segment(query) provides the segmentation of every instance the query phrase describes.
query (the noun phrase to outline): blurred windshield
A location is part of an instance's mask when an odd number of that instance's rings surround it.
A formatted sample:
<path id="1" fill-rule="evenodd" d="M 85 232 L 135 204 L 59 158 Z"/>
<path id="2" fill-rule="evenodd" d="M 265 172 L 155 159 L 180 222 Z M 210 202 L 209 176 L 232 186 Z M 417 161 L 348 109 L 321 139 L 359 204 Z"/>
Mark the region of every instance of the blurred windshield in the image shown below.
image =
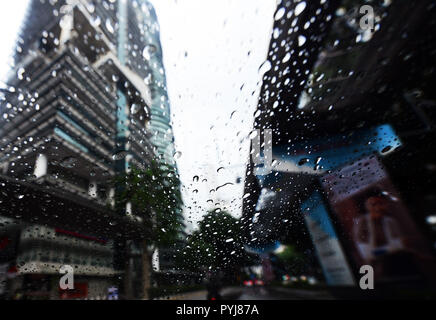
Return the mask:
<path id="1" fill-rule="evenodd" d="M 23 0 L 0 3 L 1 44 L 0 83 L 0 299 L 89 299 L 108 300 L 129 299 L 252 300 L 376 298 L 436 298 L 436 158 L 435 147 L 436 95 L 436 5 L 435 1 L 367 0 L 209 0 Z"/>

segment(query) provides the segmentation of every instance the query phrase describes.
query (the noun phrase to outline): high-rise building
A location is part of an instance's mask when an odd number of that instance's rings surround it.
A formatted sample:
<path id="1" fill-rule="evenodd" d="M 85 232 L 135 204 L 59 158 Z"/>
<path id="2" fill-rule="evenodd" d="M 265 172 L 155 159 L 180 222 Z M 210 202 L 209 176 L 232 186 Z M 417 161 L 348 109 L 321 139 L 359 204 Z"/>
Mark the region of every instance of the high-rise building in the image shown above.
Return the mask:
<path id="1" fill-rule="evenodd" d="M 156 13 L 153 7 L 149 1 L 143 0 L 136 5 L 141 9 L 135 11 L 137 15 L 137 20 L 142 22 L 139 25 L 139 34 L 141 34 L 141 42 L 147 44 L 143 47 L 139 47 L 140 51 L 139 60 L 147 67 L 147 69 L 140 69 L 141 76 L 150 89 L 151 100 L 150 109 L 150 118 L 147 124 L 147 128 L 150 135 L 150 139 L 159 162 L 167 166 L 173 170 L 176 175 L 178 174 L 177 165 L 175 161 L 175 155 L 174 138 L 171 123 L 171 115 L 170 104 L 168 96 L 166 79 L 161 42 L 160 41 L 160 29 Z M 155 271 L 161 271 L 162 275 L 169 271 L 174 271 L 175 267 L 172 259 L 167 257 L 173 257 L 180 243 L 176 243 L 174 246 L 157 248 L 154 253 L 155 261 L 161 267 L 155 268 Z M 175 213 L 179 222 L 184 226 L 182 211 L 180 207 Z M 179 234 L 180 242 L 185 240 L 184 233 Z M 134 55 L 138 57 L 138 51 Z M 133 50 L 138 50 L 134 46 Z M 146 64 L 143 63 L 145 59 Z"/>
<path id="2" fill-rule="evenodd" d="M 90 1 L 62 1 L 52 2 L 35 0 L 30 3 L 28 17 L 25 21 L 21 39 L 16 59 L 16 68 L 8 80 L 9 90 L 6 94 L 6 103 L 2 111 L 3 115 L 1 161 L 3 172 L 10 175 L 54 181 L 50 171 L 53 164 L 62 168 L 55 180 L 71 184 L 73 189 L 85 196 L 96 197 L 109 176 L 115 173 L 114 161 L 121 160 L 142 166 L 154 156 L 145 127 L 149 119 L 151 99 L 149 87 L 145 84 L 131 59 L 126 57 L 126 51 L 134 57 L 134 52 L 128 47 L 140 45 L 126 40 L 129 36 L 124 35 L 125 26 L 120 22 L 128 20 L 123 16 L 124 6 L 131 7 L 130 2 L 113 2 L 99 1 L 94 4 Z M 129 21 L 135 20 L 133 13 Z M 47 15 L 52 17 L 45 21 Z"/>
<path id="3" fill-rule="evenodd" d="M 66 195 L 78 202 L 91 202 L 105 210 L 113 206 L 115 190 L 108 183 L 116 174 L 129 170 L 129 166 L 146 167 L 158 154 L 171 149 L 173 143 L 168 102 L 156 16 L 150 4 L 146 1 L 64 0 L 31 0 L 18 41 L 15 57 L 15 68 L 8 77 L 0 112 L 0 168 L 3 175 L 39 185 Z M 92 294 L 89 281 L 86 291 L 90 295 L 103 297 L 110 283 L 107 278 L 118 273 L 113 267 L 111 241 L 58 228 L 51 229 L 28 223 L 21 228 L 21 232 L 18 252 L 19 275 L 31 274 L 43 277 L 60 273 L 56 265 L 75 264 L 79 276 L 102 279 Z M 102 254 L 95 255 L 93 250 L 97 248 Z M 56 267 L 45 268 L 49 264 Z"/>
<path id="4" fill-rule="evenodd" d="M 435 234 L 425 222 L 427 212 L 433 209 L 435 196 L 434 171 L 425 165 L 434 162 L 435 114 L 431 111 L 435 104 L 435 91 L 430 88 L 434 82 L 435 40 L 426 32 L 436 20 L 436 7 L 432 1 L 420 1 L 411 14 L 407 3 L 398 1 L 369 2 L 361 0 L 346 1 L 278 1 L 267 59 L 254 126 L 261 138 L 252 141 L 245 182 L 245 192 L 249 196 L 243 200 L 243 215 L 249 247 L 262 254 L 272 252 L 278 243 L 291 244 L 314 262 L 306 274 L 317 271 L 319 278 L 323 275 L 328 286 L 340 297 L 361 296 L 359 267 L 368 263 L 379 269 L 374 285 L 387 284 L 385 294 L 396 297 L 398 286 L 427 290 L 435 284 Z M 397 221 L 400 237 L 413 238 L 415 242 L 392 253 L 374 244 L 375 231 L 368 231 L 368 235 L 361 236 L 361 217 L 369 217 L 374 199 L 390 209 L 377 211 Z M 368 28 L 365 18 L 373 22 L 373 28 Z"/>
<path id="5" fill-rule="evenodd" d="M 143 56 L 148 62 L 150 68 L 150 72 L 147 76 L 146 81 L 150 85 L 151 93 L 151 112 L 149 126 L 151 133 L 151 141 L 156 148 L 159 156 L 166 164 L 176 168 L 174 157 L 174 139 L 170 119 L 171 114 L 169 100 L 167 92 L 165 72 L 163 64 L 162 48 L 160 41 L 160 32 L 155 11 L 153 7 L 147 2 L 142 11 L 142 18 L 145 36 L 146 46 L 143 50 Z"/>

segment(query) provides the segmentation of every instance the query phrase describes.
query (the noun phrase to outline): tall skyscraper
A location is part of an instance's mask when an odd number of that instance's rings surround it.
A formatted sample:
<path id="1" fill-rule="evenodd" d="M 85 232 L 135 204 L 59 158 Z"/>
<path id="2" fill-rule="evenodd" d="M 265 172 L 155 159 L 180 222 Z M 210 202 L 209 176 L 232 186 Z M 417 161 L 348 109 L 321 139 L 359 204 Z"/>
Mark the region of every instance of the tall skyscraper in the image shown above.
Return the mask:
<path id="1" fill-rule="evenodd" d="M 163 63 L 162 47 L 160 41 L 160 32 L 156 14 L 153 7 L 148 2 L 144 1 L 144 10 L 139 11 L 142 13 L 141 21 L 143 21 L 145 40 L 147 44 L 143 51 L 143 56 L 148 62 L 150 68 L 150 72 L 146 78 L 146 82 L 150 85 L 151 93 L 151 111 L 149 127 L 152 134 L 151 139 L 153 145 L 157 148 L 157 152 L 160 158 L 167 164 L 176 168 L 174 157 L 174 140 L 170 117 L 171 113 L 167 89 L 165 71 Z"/>
<path id="2" fill-rule="evenodd" d="M 111 177 L 128 170 L 130 166 L 145 167 L 160 154 L 168 154 L 162 159 L 175 168 L 175 164 L 171 162 L 173 138 L 170 123 L 170 115 L 156 15 L 147 1 L 99 0 L 31 0 L 18 41 L 14 68 L 7 80 L 8 88 L 4 90 L 0 113 L 0 168 L 3 175 L 54 189 L 79 203 L 90 201 L 104 209 L 113 204 L 114 191 L 109 184 Z M 105 277 L 116 275 L 117 271 L 113 269 L 111 241 L 62 229 L 26 224 L 21 230 L 20 243 L 31 243 L 18 249 L 19 273 L 48 277 L 58 273 L 58 267 L 64 264 L 76 264 L 80 276 L 87 278 L 89 291 L 91 278 L 100 278 L 100 283 L 91 286 L 96 290 L 88 295 L 103 296 L 111 284 Z M 49 296 L 53 296 L 53 290 L 47 288 Z"/>

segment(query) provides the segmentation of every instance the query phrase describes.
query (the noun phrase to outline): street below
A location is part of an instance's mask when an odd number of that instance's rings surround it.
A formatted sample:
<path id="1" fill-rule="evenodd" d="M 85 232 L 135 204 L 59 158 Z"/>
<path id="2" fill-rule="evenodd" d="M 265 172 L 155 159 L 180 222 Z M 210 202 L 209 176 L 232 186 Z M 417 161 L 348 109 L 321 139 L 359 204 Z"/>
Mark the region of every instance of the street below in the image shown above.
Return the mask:
<path id="1" fill-rule="evenodd" d="M 221 290 L 221 294 L 224 300 L 332 300 L 334 299 L 326 290 L 302 289 L 263 286 L 261 287 L 227 287 Z M 192 292 L 175 295 L 166 298 L 166 300 L 206 300 L 207 294 L 207 290 L 201 290 Z"/>

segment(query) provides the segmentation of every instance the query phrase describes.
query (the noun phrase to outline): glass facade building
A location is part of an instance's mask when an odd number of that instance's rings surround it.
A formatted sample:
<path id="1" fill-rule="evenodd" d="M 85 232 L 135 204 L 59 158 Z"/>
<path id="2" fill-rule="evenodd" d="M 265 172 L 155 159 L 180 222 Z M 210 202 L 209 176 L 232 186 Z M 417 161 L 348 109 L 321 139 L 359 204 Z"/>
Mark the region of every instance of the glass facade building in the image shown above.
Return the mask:
<path id="1" fill-rule="evenodd" d="M 109 217 L 114 216 L 115 189 L 111 185 L 111 179 L 129 170 L 131 166 L 145 168 L 162 153 L 168 152 L 171 158 L 173 141 L 170 123 L 170 115 L 156 15 L 150 4 L 144 1 L 55 1 L 31 0 L 20 34 L 15 55 L 15 68 L 8 77 L 1 108 L 0 129 L 0 165 L 2 177 L 36 185 L 75 202 L 86 211 L 81 218 L 83 224 L 96 218 L 109 223 Z M 28 219 L 19 229 L 19 233 L 15 258 L 20 276 L 17 281 L 30 281 L 27 276 L 44 278 L 48 288 L 44 294 L 51 296 L 58 286 L 51 284 L 50 275 L 58 274 L 56 267 L 47 269 L 47 263 L 56 266 L 64 263 L 77 265 L 76 274 L 85 282 L 100 279 L 99 291 L 89 292 L 90 297 L 105 296 L 105 288 L 113 284 L 109 280 L 121 271 L 114 264 L 113 240 L 109 238 L 104 226 L 87 233 L 77 232 L 80 228 L 60 233 L 59 228 L 63 228 L 62 222 L 45 227 Z M 132 210 L 129 222 L 132 234 L 140 223 Z M 167 158 L 165 162 L 176 168 Z M 2 233 L 9 233 L 7 227 Z M 101 250 L 101 259 L 97 259 Z"/>

